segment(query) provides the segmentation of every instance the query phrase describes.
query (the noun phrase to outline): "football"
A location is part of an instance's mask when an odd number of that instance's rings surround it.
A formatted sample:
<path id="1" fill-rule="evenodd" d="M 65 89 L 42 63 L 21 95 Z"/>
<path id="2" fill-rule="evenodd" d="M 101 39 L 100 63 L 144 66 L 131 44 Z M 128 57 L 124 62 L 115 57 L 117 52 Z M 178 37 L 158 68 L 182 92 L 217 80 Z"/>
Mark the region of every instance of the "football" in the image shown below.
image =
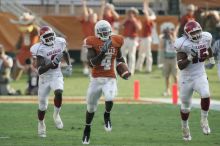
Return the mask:
<path id="1" fill-rule="evenodd" d="M 126 80 L 128 80 L 131 75 L 131 74 L 126 63 L 122 62 L 119 62 L 116 67 L 116 70 L 120 77 Z"/>

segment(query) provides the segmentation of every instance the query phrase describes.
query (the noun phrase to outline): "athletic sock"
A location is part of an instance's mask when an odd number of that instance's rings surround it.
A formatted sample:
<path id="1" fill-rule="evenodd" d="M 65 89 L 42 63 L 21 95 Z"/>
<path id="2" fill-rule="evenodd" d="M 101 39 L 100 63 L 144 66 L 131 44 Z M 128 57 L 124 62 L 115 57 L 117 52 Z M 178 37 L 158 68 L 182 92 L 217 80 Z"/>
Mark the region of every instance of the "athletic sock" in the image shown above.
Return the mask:
<path id="1" fill-rule="evenodd" d="M 61 109 L 61 107 L 57 108 L 59 107 L 54 106 L 54 113 L 59 114 L 59 113 Z"/>
<path id="2" fill-rule="evenodd" d="M 106 101 L 105 104 L 105 109 L 107 113 L 111 113 L 110 112 L 112 109 L 113 105 L 113 101 Z"/>
<path id="3" fill-rule="evenodd" d="M 208 111 L 201 110 L 201 119 L 207 119 L 208 117 Z"/>
<path id="4" fill-rule="evenodd" d="M 62 104 L 62 98 L 56 98 L 55 96 L 54 101 L 54 106 L 57 106 L 55 107 L 60 108 Z"/>
<path id="5" fill-rule="evenodd" d="M 44 120 L 45 112 L 45 111 L 38 110 L 38 117 L 39 121 L 43 121 Z"/>
<path id="6" fill-rule="evenodd" d="M 186 121 L 182 120 L 181 124 L 182 122 L 182 127 L 187 128 L 188 126 L 188 120 L 184 120 Z"/>
<path id="7" fill-rule="evenodd" d="M 87 111 L 86 112 L 86 126 L 91 126 L 92 121 L 94 116 L 94 112 L 90 113 Z"/>
<path id="8" fill-rule="evenodd" d="M 189 113 L 185 113 L 181 111 L 180 112 L 182 121 L 182 125 L 184 128 L 188 127 L 188 121 Z"/>
<path id="9" fill-rule="evenodd" d="M 201 98 L 201 117 L 202 119 L 206 119 L 208 117 L 208 113 L 210 104 L 210 98 Z"/>

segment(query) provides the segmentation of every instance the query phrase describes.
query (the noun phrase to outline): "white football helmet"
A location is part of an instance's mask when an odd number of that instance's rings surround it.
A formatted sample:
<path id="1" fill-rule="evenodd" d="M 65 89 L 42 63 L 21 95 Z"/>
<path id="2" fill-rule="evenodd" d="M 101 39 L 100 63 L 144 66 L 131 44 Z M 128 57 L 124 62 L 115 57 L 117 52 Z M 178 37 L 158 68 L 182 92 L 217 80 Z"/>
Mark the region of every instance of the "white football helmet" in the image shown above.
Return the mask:
<path id="1" fill-rule="evenodd" d="M 95 29 L 94 27 L 95 31 L 95 35 L 96 37 L 102 39 L 100 40 L 105 41 L 109 39 L 112 34 L 112 29 L 110 23 L 104 20 L 102 20 L 98 21 L 95 25 Z"/>
<path id="2" fill-rule="evenodd" d="M 42 43 L 48 46 L 52 46 L 54 43 L 56 36 L 56 35 L 52 28 L 48 26 L 44 26 L 40 28 L 40 39 Z"/>

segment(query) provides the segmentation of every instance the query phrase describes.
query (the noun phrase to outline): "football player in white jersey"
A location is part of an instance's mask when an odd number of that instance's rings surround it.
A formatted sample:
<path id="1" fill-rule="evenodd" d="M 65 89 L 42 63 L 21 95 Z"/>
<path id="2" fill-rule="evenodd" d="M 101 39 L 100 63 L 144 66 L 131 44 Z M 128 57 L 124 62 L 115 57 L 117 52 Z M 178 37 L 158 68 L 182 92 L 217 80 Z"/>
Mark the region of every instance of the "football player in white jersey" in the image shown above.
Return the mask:
<path id="1" fill-rule="evenodd" d="M 41 137 L 46 137 L 46 126 L 44 120 L 45 113 L 47 109 L 48 103 L 48 98 L 51 88 L 54 92 L 54 110 L 53 117 L 55 125 L 57 129 L 62 129 L 63 127 L 63 123 L 61 119 L 59 114 L 60 112 L 62 101 L 62 95 L 64 83 L 63 81 L 63 77 L 60 66 L 60 62 L 63 57 L 64 59 L 68 65 L 67 70 L 70 74 L 72 71 L 72 66 L 71 66 L 69 54 L 66 48 L 66 43 L 65 39 L 60 37 L 56 37 L 55 33 L 51 28 L 47 26 L 43 26 L 40 30 L 40 42 L 36 44 L 31 47 L 31 51 L 33 56 L 36 56 L 37 60 L 37 68 L 39 76 L 38 101 L 39 99 L 38 118 L 39 119 L 38 126 L 38 135 Z"/>
<path id="2" fill-rule="evenodd" d="M 184 28 L 184 35 L 175 41 L 174 46 L 177 52 L 177 58 L 178 66 L 180 70 L 180 78 L 179 83 L 181 103 L 181 108 L 180 112 L 182 121 L 182 125 L 183 139 L 188 141 L 192 139 L 190 132 L 188 123 L 188 119 L 191 107 L 191 100 L 193 92 L 196 91 L 201 97 L 201 125 L 203 133 L 207 135 L 211 132 L 208 122 L 208 113 L 210 102 L 210 96 L 209 85 L 204 65 L 204 62 L 207 58 L 211 64 L 215 64 L 213 54 L 211 49 L 212 35 L 208 32 L 203 32 L 201 27 L 199 23 L 195 21 L 189 21 Z"/>

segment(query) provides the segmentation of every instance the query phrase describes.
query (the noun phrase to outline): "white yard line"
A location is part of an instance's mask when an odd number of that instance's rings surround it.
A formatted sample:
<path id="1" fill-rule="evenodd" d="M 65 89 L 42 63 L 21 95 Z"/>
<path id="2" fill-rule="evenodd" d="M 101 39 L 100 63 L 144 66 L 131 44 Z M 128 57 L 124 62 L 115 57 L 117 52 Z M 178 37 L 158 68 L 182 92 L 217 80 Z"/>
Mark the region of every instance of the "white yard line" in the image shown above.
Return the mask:
<path id="1" fill-rule="evenodd" d="M 172 98 L 141 98 L 141 100 L 145 101 L 158 102 L 163 103 L 172 104 Z M 215 100 L 211 99 L 210 108 L 212 110 L 220 111 L 220 102 L 219 100 Z M 192 101 L 192 107 L 196 108 L 200 108 L 201 106 L 200 107 L 200 102 L 201 100 L 197 98 L 193 98 Z M 178 105 L 180 105 L 180 100 L 178 100 Z"/>
<path id="2" fill-rule="evenodd" d="M 114 100 L 116 100 L 116 103 L 126 104 L 146 104 L 161 103 L 172 104 L 172 98 L 168 98 L 164 97 L 165 98 L 159 97 L 155 97 L 151 98 L 147 97 L 143 97 L 138 100 L 134 100 L 131 98 L 124 98 L 118 97 Z M 0 103 L 37 103 L 37 96 L 0 96 Z M 85 97 L 81 97 L 79 96 L 75 97 L 71 96 L 65 96 L 64 99 L 64 103 L 81 103 L 85 104 Z M 213 110 L 220 111 L 220 100 L 212 100 L 211 98 L 211 102 L 210 109 Z M 193 98 L 192 101 L 192 107 L 196 108 L 200 108 L 200 99 L 198 98 Z M 180 100 L 178 100 L 178 105 L 180 105 Z M 51 103 L 53 97 L 50 97 Z M 5 102 L 5 99 L 9 99 L 7 100 Z M 103 103 L 103 99 L 102 97 L 102 101 Z"/>
<path id="3" fill-rule="evenodd" d="M 9 139 L 11 137 L 5 136 L 0 136 L 0 139 Z"/>

